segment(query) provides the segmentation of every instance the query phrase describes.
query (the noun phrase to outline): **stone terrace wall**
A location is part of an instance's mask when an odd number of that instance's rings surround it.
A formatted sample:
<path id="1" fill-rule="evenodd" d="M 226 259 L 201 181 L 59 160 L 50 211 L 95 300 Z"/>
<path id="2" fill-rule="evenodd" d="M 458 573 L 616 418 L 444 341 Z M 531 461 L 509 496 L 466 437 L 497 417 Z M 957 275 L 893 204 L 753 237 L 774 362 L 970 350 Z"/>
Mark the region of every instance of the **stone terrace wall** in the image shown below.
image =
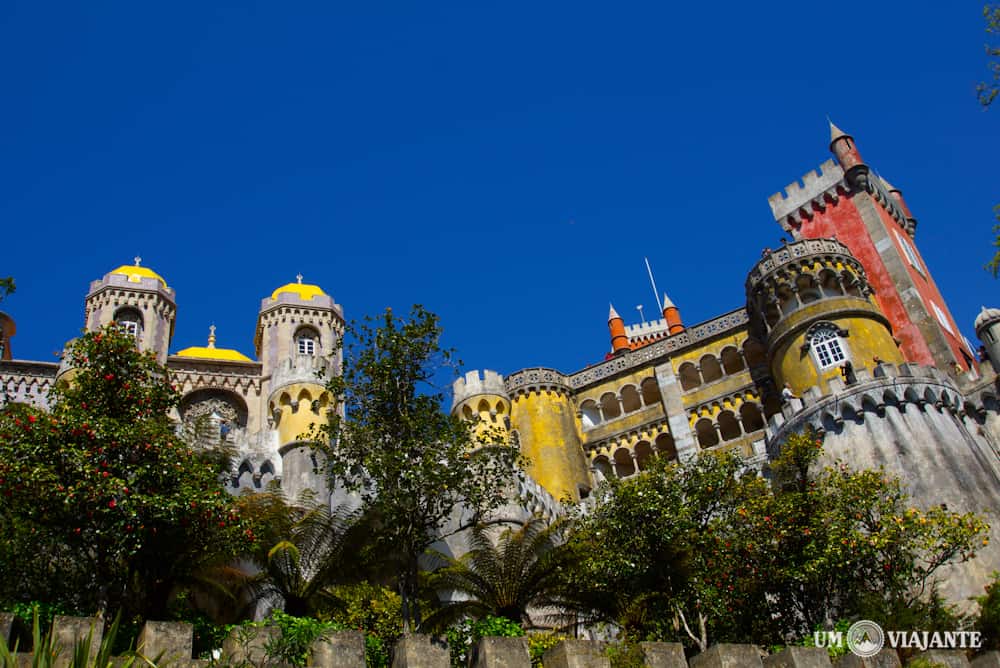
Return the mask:
<path id="1" fill-rule="evenodd" d="M 641 643 L 644 665 L 653 668 L 899 668 L 904 665 L 893 650 L 885 649 L 873 658 L 861 659 L 850 653 L 832 664 L 824 648 L 790 647 L 777 654 L 766 655 L 755 645 L 719 644 L 687 659 L 680 643 Z M 156 665 L 189 668 L 206 668 L 211 665 L 268 667 L 281 665 L 267 660 L 265 647 L 278 631 L 272 627 L 255 627 L 234 630 L 224 643 L 222 658 L 216 663 L 192 658 L 192 626 L 181 622 L 147 622 L 140 633 L 137 652 L 151 660 L 159 658 Z M 365 668 L 365 645 L 362 633 L 355 631 L 327 632 L 312 644 L 310 665 L 319 668 Z M 531 668 L 527 638 L 482 638 L 470 654 L 469 668 Z M 610 643 L 570 639 L 548 650 L 542 658 L 544 668 L 611 668 L 607 652 Z M 391 668 L 450 668 L 449 652 L 446 645 L 427 636 L 413 634 L 403 637 L 396 645 Z M 103 634 L 103 625 L 98 618 L 57 617 L 53 623 L 53 636 L 62 648 L 56 666 L 68 666 L 73 644 L 92 636 L 91 656 L 95 655 Z M 929 650 L 909 658 L 906 665 L 920 657 L 949 668 L 1000 668 L 1000 652 L 988 652 L 970 661 L 960 650 Z M 0 612 L 0 639 L 6 644 L 10 639 L 12 616 Z M 31 666 L 31 654 L 17 654 L 18 665 Z"/>

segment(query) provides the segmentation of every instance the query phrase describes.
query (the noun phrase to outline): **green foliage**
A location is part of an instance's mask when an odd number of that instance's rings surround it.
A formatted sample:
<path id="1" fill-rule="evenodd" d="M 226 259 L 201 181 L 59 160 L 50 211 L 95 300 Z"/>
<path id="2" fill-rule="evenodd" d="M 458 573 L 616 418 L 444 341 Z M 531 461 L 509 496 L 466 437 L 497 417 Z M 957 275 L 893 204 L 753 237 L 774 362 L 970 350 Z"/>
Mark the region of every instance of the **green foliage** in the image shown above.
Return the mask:
<path id="1" fill-rule="evenodd" d="M 829 630 L 840 632 L 844 634 L 840 642 L 836 644 L 828 643 L 824 646 L 832 660 L 844 655 L 849 651 L 846 642 L 846 634 L 852 623 L 850 620 L 839 620 L 834 624 L 832 629 L 826 629 L 821 625 L 814 626 L 814 631 L 819 632 Z M 816 647 L 814 634 L 807 634 L 798 645 L 805 647 Z"/>
<path id="2" fill-rule="evenodd" d="M 32 668 L 51 668 L 59 664 L 71 668 L 108 668 L 112 665 L 113 647 L 118 643 L 119 621 L 117 617 L 104 633 L 93 660 L 90 657 L 93 644 L 93 627 L 86 638 L 77 642 L 75 646 L 68 650 L 68 661 L 63 658 L 63 653 L 67 649 L 55 645 L 51 629 L 47 633 L 42 631 L 41 621 L 36 609 L 32 622 L 31 650 L 32 654 L 31 661 L 28 665 Z M 0 668 L 20 668 L 26 664 L 18 661 L 17 652 L 26 650 L 16 643 L 12 649 L 8 648 L 6 642 L 0 642 Z M 148 658 L 142 657 L 132 650 L 116 655 L 115 665 L 124 668 L 130 668 L 138 662 L 144 665 L 154 668 L 159 657 Z"/>
<path id="3" fill-rule="evenodd" d="M 334 593 L 341 606 L 330 613 L 333 619 L 343 624 L 345 628 L 362 629 L 371 636 L 379 639 L 389 646 L 402 632 L 401 599 L 399 595 L 386 587 L 365 582 L 355 584 L 343 585 L 334 588 Z"/>
<path id="4" fill-rule="evenodd" d="M 99 332 L 88 333 L 70 345 L 67 359 L 73 371 L 51 392 L 51 413 L 20 405 L 0 411 L 0 592 L 0 598 L 15 601 L 44 600 L 78 610 L 121 610 L 127 620 L 135 616 L 164 618 L 170 592 L 188 581 L 206 564 L 231 558 L 247 544 L 250 530 L 220 482 L 220 462 L 179 439 L 167 414 L 177 403 L 179 396 L 152 355 L 138 352 L 134 339 L 113 325 Z"/>
<path id="5" fill-rule="evenodd" d="M 515 619 L 529 626 L 533 623 L 527 612 L 529 607 L 540 608 L 562 607 L 566 602 L 563 573 L 571 568 L 578 554 L 563 547 L 564 522 L 549 526 L 537 516 L 516 530 L 509 528 L 500 533 L 495 546 L 489 534 L 497 528 L 478 524 L 471 533 L 469 551 L 458 560 L 438 553 L 447 565 L 433 573 L 429 582 L 438 592 L 458 592 L 462 597 L 443 606 L 426 620 L 425 626 L 435 629 L 463 618 L 474 619 L 491 616 Z"/>
<path id="6" fill-rule="evenodd" d="M 1000 572 L 993 572 L 991 583 L 985 587 L 985 594 L 976 599 L 980 607 L 979 615 L 974 628 L 982 634 L 982 651 L 1000 650 Z"/>
<path id="7" fill-rule="evenodd" d="M 533 668 L 542 668 L 542 657 L 547 650 L 554 647 L 567 638 L 567 636 L 552 632 L 536 632 L 528 634 L 528 646 Z"/>
<path id="8" fill-rule="evenodd" d="M 993 258 L 986 266 L 987 270 L 991 271 L 995 279 L 1000 273 L 1000 224 L 998 224 L 993 226 L 993 231 L 996 235 L 993 244 L 995 250 Z M 994 209 L 994 215 L 997 220 L 1000 220 L 1000 205 L 997 205 Z"/>
<path id="9" fill-rule="evenodd" d="M 311 617 L 298 617 L 286 614 L 280 611 L 273 611 L 264 624 L 279 627 L 281 634 L 275 640 L 267 645 L 268 656 L 294 666 L 305 666 L 309 658 L 311 644 L 326 630 L 341 630 L 341 625 L 335 622 L 327 621 L 320 621 Z"/>
<path id="10" fill-rule="evenodd" d="M 605 649 L 605 654 L 609 659 L 611 668 L 646 668 L 645 656 L 640 644 L 631 642 L 623 642 L 611 644 Z"/>
<path id="11" fill-rule="evenodd" d="M 469 424 L 441 410 L 445 395 L 433 390 L 439 369 L 456 367 L 454 353 L 440 346 L 441 327 L 436 316 L 416 305 L 408 318 L 397 318 L 389 309 L 379 318 L 350 324 L 343 363 L 343 374 L 330 380 L 328 388 L 342 410 L 334 411 L 314 447 L 324 452 L 333 478 L 359 494 L 378 523 L 375 537 L 378 553 L 397 556 L 394 571 L 402 599 L 404 626 L 419 625 L 420 613 L 418 602 L 419 570 L 417 561 L 459 505 L 479 514 L 498 507 L 503 500 L 502 491 L 510 479 L 517 456 L 516 448 L 500 445 L 477 448 Z"/>
<path id="12" fill-rule="evenodd" d="M 988 60 L 988 65 L 991 75 L 991 81 L 978 83 L 976 90 L 980 104 L 987 107 L 993 102 L 1000 90 L 1000 45 L 993 43 L 987 43 L 985 49 Z M 983 9 L 983 15 L 986 25 L 985 30 L 992 41 L 1000 32 L 1000 5 L 986 4 Z"/>
<path id="13" fill-rule="evenodd" d="M 593 617 L 618 623 L 630 639 L 677 640 L 700 646 L 710 642 L 751 642 L 767 645 L 797 641 L 830 620 L 866 617 L 891 628 L 952 628 L 961 621 L 934 593 L 934 575 L 943 564 L 970 558 L 984 541 L 985 523 L 977 515 L 952 513 L 938 507 L 923 511 L 910 507 L 899 482 L 880 471 L 853 472 L 841 465 L 820 469 L 821 442 L 813 434 L 791 436 L 771 469 L 771 485 L 747 472 L 734 456 L 703 456 L 685 465 L 658 464 L 652 473 L 626 481 L 615 481 L 598 493 L 598 505 L 583 519 L 569 541 L 582 549 L 584 567 L 571 575 L 575 584 L 588 597 Z"/>
<path id="14" fill-rule="evenodd" d="M 525 633 L 521 625 L 505 617 L 488 616 L 475 621 L 466 619 L 448 628 L 445 633 L 446 638 L 450 649 L 451 663 L 454 668 L 462 668 L 469 665 L 469 657 L 473 647 L 484 637 L 523 637 Z"/>
<path id="15" fill-rule="evenodd" d="M 3 301 L 3 299 L 16 291 L 16 287 L 12 277 L 0 277 L 0 301 Z"/>

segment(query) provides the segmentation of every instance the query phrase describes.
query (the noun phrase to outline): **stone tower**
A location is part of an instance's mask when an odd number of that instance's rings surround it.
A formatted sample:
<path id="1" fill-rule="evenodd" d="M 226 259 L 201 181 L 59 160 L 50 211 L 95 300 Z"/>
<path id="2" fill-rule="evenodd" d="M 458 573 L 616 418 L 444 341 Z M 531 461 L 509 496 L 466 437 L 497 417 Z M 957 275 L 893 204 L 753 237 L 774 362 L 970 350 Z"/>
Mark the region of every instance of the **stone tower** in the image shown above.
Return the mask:
<path id="1" fill-rule="evenodd" d="M 507 442 L 510 433 L 511 419 L 511 403 L 503 383 L 503 377 L 495 371 L 485 370 L 482 375 L 477 371 L 471 371 L 453 382 L 453 398 L 451 410 L 452 414 L 458 415 L 464 419 L 476 422 L 475 432 L 477 440 L 481 442 Z"/>
<path id="2" fill-rule="evenodd" d="M 831 123 L 831 151 L 838 161 L 829 160 L 820 166 L 820 172 L 813 171 L 804 175 L 802 184 L 796 182 L 768 199 L 774 218 L 795 240 L 835 238 L 847 246 L 864 268 L 879 307 L 886 317 L 907 361 L 954 371 L 956 362 L 964 372 L 971 368 L 973 357 L 916 245 L 916 221 L 905 202 L 901 191 L 876 175 L 862 157 L 854 138 Z"/>
<path id="3" fill-rule="evenodd" d="M 85 301 L 85 327 L 87 331 L 96 331 L 112 322 L 117 322 L 135 337 L 141 350 L 154 352 L 159 363 L 165 364 L 173 332 L 176 312 L 175 293 L 160 275 L 148 268 L 141 266 L 141 258 L 135 257 L 135 265 L 123 265 L 105 275 L 102 279 L 92 282 Z"/>
<path id="4" fill-rule="evenodd" d="M 832 239 L 801 239 L 761 259 L 750 272 L 746 284 L 750 336 L 765 343 L 771 372 L 779 386 L 787 382 L 798 396 L 790 399 L 770 419 L 766 430 L 768 458 L 776 458 L 788 436 L 809 429 L 824 436 L 825 465 L 840 460 L 855 470 L 883 468 L 901 480 L 915 507 L 943 505 L 953 511 L 985 514 L 995 540 L 1000 519 L 1000 464 L 988 441 L 968 418 L 962 395 L 954 381 L 937 368 L 905 362 L 893 339 L 888 320 L 876 304 L 863 267 L 843 243 Z M 942 592 L 951 601 L 964 601 L 979 593 L 990 572 L 1000 567 L 1000 552 L 984 550 L 977 559 L 948 569 Z M 847 361 L 853 366 L 849 375 L 839 371 Z"/>
<path id="5" fill-rule="evenodd" d="M 257 321 L 255 340 L 256 353 L 262 365 L 262 375 L 269 379 L 266 385 L 267 409 L 277 441 L 276 445 L 282 461 L 282 486 L 289 498 L 297 498 L 305 489 L 311 489 L 324 499 L 328 492 L 320 462 L 316 454 L 304 444 L 314 427 L 326 421 L 328 411 L 333 409 L 331 396 L 325 389 L 325 378 L 340 371 L 340 352 L 338 342 L 344 328 L 343 309 L 317 285 L 303 284 L 301 274 L 295 282 L 280 287 L 262 301 Z"/>
<path id="6" fill-rule="evenodd" d="M 511 397 L 511 420 L 513 433 L 522 453 L 529 461 L 527 472 L 557 500 L 570 499 L 575 502 L 590 492 L 592 484 L 578 429 L 577 411 L 567 377 L 553 369 L 535 368 L 520 371 L 505 380 L 506 393 Z"/>
<path id="7" fill-rule="evenodd" d="M 854 371 L 874 368 L 880 362 L 900 363 L 904 361 L 893 339 L 889 323 L 876 304 L 864 269 L 843 243 L 833 239 L 806 239 L 786 245 L 762 258 L 749 274 L 746 285 L 750 337 L 764 345 L 772 376 L 778 388 L 787 383 L 796 394 L 814 386 L 826 387 L 831 378 L 841 378 L 841 368 L 849 362 Z"/>
<path id="8" fill-rule="evenodd" d="M 995 372 L 1000 374 L 1000 309 L 983 307 L 974 324 L 976 335 L 983 343 L 988 358 Z"/>

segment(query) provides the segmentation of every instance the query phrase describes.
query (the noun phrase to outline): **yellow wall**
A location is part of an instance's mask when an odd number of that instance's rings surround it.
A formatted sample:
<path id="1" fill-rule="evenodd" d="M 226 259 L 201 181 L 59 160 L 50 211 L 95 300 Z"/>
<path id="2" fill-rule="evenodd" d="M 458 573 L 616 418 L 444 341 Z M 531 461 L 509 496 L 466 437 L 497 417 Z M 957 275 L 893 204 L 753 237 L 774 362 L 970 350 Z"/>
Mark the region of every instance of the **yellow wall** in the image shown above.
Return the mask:
<path id="1" fill-rule="evenodd" d="M 901 354 L 885 324 L 862 313 L 845 317 L 832 317 L 824 319 L 849 332 L 849 336 L 840 339 L 855 370 L 864 368 L 873 369 L 875 365 L 872 358 L 876 355 L 885 362 L 897 364 L 904 362 Z M 787 381 L 795 393 L 800 393 L 812 386 L 821 385 L 825 391 L 829 378 L 840 377 L 839 364 L 819 373 L 810 350 L 802 350 L 808 328 L 804 327 L 794 336 L 786 339 L 774 352 L 772 371 L 776 385 L 779 389 Z M 822 306 L 817 308 L 808 306 L 794 314 L 801 323 L 810 320 L 816 321 L 824 310 Z"/>
<path id="2" fill-rule="evenodd" d="M 280 412 L 277 425 L 280 446 L 309 437 L 314 427 L 326 423 L 329 408 L 330 396 L 322 386 L 312 383 L 297 383 L 282 387 L 272 395 L 269 408 L 278 408 Z M 297 399 L 299 403 L 294 412 L 292 403 Z M 317 400 L 319 404 L 314 411 L 313 404 Z"/>
<path id="3" fill-rule="evenodd" d="M 557 499 L 570 498 L 576 502 L 580 498 L 578 486 L 591 487 L 589 472 L 577 434 L 575 408 L 566 394 L 550 390 L 533 390 L 515 397 L 512 406 L 512 427 L 518 431 L 522 454 L 529 459 L 528 472 L 548 491 Z"/>
<path id="4" fill-rule="evenodd" d="M 481 443 L 507 443 L 509 434 L 504 420 L 510 413 L 510 402 L 505 398 L 498 395 L 476 395 L 464 401 L 454 408 L 453 413 L 467 420 L 474 421 L 473 433 L 476 440 Z M 491 415 L 491 410 L 496 413 Z"/>

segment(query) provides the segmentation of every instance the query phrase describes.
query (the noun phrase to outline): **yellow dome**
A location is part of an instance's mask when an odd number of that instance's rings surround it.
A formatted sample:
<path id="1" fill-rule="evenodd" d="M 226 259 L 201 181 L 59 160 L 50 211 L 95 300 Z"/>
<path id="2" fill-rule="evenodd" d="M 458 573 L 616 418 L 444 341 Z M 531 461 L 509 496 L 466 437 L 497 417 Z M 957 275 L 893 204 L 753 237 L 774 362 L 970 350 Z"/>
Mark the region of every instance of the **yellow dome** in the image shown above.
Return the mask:
<path id="1" fill-rule="evenodd" d="M 188 358 L 218 360 L 241 362 L 252 362 L 253 360 L 233 349 L 227 349 L 211 347 L 203 347 L 199 346 L 186 348 L 176 353 L 175 356 Z"/>
<path id="2" fill-rule="evenodd" d="M 286 293 L 296 294 L 301 300 L 306 301 L 312 300 L 315 296 L 325 296 L 326 294 L 319 286 L 310 284 L 303 284 L 301 274 L 296 277 L 298 282 L 285 284 L 272 292 L 271 299 L 277 299 L 279 294 Z"/>
<path id="3" fill-rule="evenodd" d="M 180 357 L 199 359 L 218 360 L 240 362 L 252 362 L 253 360 L 233 349 L 215 348 L 216 337 L 215 332 L 216 328 L 213 324 L 209 329 L 208 345 L 203 347 L 199 346 L 186 348 L 176 353 L 175 356 Z"/>
<path id="4" fill-rule="evenodd" d="M 109 273 L 128 276 L 128 282 L 140 283 L 142 278 L 153 278 L 159 281 L 164 287 L 168 287 L 165 281 L 160 275 L 148 268 L 140 266 L 141 258 L 136 257 L 134 265 L 123 265 L 115 269 Z"/>

